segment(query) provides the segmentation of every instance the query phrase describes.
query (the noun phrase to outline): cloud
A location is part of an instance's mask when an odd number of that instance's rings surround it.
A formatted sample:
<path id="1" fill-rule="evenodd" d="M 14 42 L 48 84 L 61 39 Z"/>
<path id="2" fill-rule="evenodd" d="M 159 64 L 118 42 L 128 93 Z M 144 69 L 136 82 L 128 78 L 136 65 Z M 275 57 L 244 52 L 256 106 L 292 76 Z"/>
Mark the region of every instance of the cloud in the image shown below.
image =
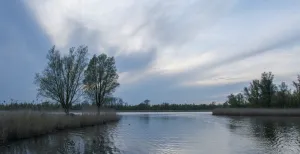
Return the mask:
<path id="1" fill-rule="evenodd" d="M 300 64 L 298 58 L 300 54 L 300 45 L 295 47 L 286 49 L 282 49 L 272 50 L 261 54 L 246 58 L 242 60 L 236 60 L 217 67 L 211 67 L 209 71 L 205 72 L 207 76 L 201 76 L 201 73 L 197 76 L 201 79 L 195 82 L 193 81 L 184 83 L 184 85 L 190 86 L 209 85 L 231 84 L 233 83 L 249 81 L 260 78 L 261 72 L 267 72 L 271 71 L 277 76 L 275 77 L 286 78 L 293 76 L 295 80 L 297 75 L 300 71 L 300 68 L 296 66 Z"/>
<path id="2" fill-rule="evenodd" d="M 209 98 L 204 95 L 211 95 L 222 96 L 230 87 L 234 91 L 253 78 L 258 78 L 263 71 L 272 71 L 278 78 L 288 80 L 300 71 L 296 66 L 300 64 L 297 59 L 300 55 L 299 51 L 300 35 L 300 21 L 299 12 L 300 3 L 296 1 L 283 2 L 277 1 L 253 1 L 249 2 L 233 0 L 214 0 L 210 1 L 202 0 L 175 0 L 171 1 L 149 0 L 130 0 L 126 1 L 108 0 L 88 0 L 84 1 L 68 0 L 50 0 L 45 1 L 33 0 L 24 2 L 35 16 L 38 23 L 53 43 L 62 49 L 81 44 L 87 44 L 92 54 L 103 52 L 116 57 L 118 70 L 120 75 L 120 81 L 123 86 L 119 89 L 126 98 L 130 94 L 133 98 L 138 93 L 140 99 L 154 95 L 164 100 L 175 96 L 166 96 L 183 94 L 177 100 L 198 100 L 202 97 Z M 223 89 L 217 92 L 206 93 L 206 88 Z M 200 91 L 205 94 L 193 98 L 190 94 L 196 94 Z M 141 94 L 144 89 L 147 94 Z M 146 90 L 144 86 L 149 86 Z M 160 86 L 158 88 L 152 85 Z"/>
<path id="3" fill-rule="evenodd" d="M 156 57 L 157 52 L 155 49 L 151 49 L 148 51 L 144 52 L 140 52 L 128 54 L 121 56 L 117 56 L 115 60 L 116 60 L 116 64 L 119 71 L 121 72 L 128 71 L 132 71 L 143 70 L 147 68 L 150 64 Z"/>
<path id="4" fill-rule="evenodd" d="M 159 49 L 157 56 L 149 69 L 154 69 L 160 66 L 159 71 L 178 71 L 173 59 L 176 57 L 183 56 L 179 60 L 188 61 L 189 59 L 194 62 L 178 69 L 186 68 L 198 64 L 196 59 L 192 53 L 199 52 L 194 49 L 180 49 L 183 45 L 192 40 L 201 32 L 215 23 L 231 8 L 235 1 L 231 0 L 226 2 L 220 0 L 212 1 L 181 1 L 179 0 L 167 2 L 148 0 L 141 1 L 133 0 L 124 2 L 122 1 L 96 1 L 90 0 L 85 2 L 68 0 L 64 1 L 55 0 L 49 1 L 41 1 L 34 0 L 26 2 L 36 16 L 37 20 L 55 45 L 62 48 L 67 47 L 76 40 L 86 37 L 82 42 L 87 42 L 88 46 L 96 47 L 96 52 L 107 52 L 107 49 L 114 48 L 118 51 L 111 53 L 117 56 L 133 53 L 147 52 L 154 48 Z M 76 34 L 84 32 L 85 36 L 76 37 Z M 199 57 L 209 56 L 207 54 L 197 56 Z M 90 34 L 94 36 L 89 39 Z"/>

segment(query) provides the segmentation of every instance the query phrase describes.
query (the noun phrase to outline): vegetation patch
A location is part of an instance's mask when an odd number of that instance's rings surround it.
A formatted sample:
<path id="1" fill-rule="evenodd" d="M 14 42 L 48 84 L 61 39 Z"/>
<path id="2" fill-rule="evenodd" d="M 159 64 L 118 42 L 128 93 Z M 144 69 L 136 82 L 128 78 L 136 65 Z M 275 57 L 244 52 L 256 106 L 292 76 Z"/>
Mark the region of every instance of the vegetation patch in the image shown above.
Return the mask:
<path id="1" fill-rule="evenodd" d="M 263 72 L 261 75 L 261 79 L 255 79 L 251 81 L 249 86 L 244 88 L 242 93 L 228 95 L 228 100 L 224 103 L 223 107 L 242 108 L 300 108 L 300 75 L 298 75 L 297 80 L 292 82 L 293 86 L 291 90 L 286 83 L 282 81 L 278 86 L 274 82 L 274 75 L 270 72 Z"/>
<path id="2" fill-rule="evenodd" d="M 63 114 L 49 114 L 41 112 L 29 111 L 15 111 L 11 112 L 0 112 L 0 145 L 14 140 L 27 138 L 34 137 L 54 132 L 61 130 L 91 126 L 117 121 L 119 120 L 119 116 L 114 112 L 103 112 L 100 114 L 93 113 L 83 114 L 74 115 L 74 114 L 67 115 Z"/>
<path id="3" fill-rule="evenodd" d="M 219 109 L 214 109 L 212 113 L 214 115 L 218 115 L 237 116 L 278 116 L 282 117 L 286 116 L 293 117 L 299 117 L 300 115 L 300 109 L 275 109 L 257 108 L 217 108 Z"/>

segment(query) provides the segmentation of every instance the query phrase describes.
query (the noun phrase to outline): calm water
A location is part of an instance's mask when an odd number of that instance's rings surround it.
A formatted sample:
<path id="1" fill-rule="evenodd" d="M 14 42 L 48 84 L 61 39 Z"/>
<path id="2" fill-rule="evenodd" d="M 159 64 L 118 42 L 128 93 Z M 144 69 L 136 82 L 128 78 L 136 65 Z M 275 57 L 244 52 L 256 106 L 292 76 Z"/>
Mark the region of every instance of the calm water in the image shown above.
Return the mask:
<path id="1" fill-rule="evenodd" d="M 22 140 L 0 148 L 0 153 L 30 153 L 34 154 L 59 153 L 102 153 L 149 154 L 206 154 L 210 153 L 215 154 L 254 154 L 258 153 L 265 154 L 277 154 L 282 153 L 287 154 L 291 153 L 300 154 L 300 118 L 279 118 L 253 117 L 249 118 L 233 117 L 220 117 L 212 116 L 211 113 L 121 113 L 122 119 L 117 123 L 100 126 L 61 132 L 33 139 Z"/>

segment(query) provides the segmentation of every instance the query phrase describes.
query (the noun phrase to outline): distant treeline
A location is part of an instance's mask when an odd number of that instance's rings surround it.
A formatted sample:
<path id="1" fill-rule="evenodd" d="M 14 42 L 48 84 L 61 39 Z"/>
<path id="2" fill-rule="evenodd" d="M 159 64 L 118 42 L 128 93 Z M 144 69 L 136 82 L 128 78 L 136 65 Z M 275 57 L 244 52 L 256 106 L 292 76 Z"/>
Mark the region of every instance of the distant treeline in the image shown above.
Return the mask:
<path id="1" fill-rule="evenodd" d="M 0 105 L 0 110 L 37 110 L 35 111 L 42 110 L 46 110 L 50 111 L 58 110 L 62 109 L 61 105 L 58 103 L 51 103 L 47 102 L 39 103 L 32 103 L 22 102 L 24 103 L 13 101 L 15 102 L 6 103 L 5 101 L 1 104 Z M 77 105 L 72 105 L 71 110 L 81 110 L 83 105 L 81 104 L 75 104 Z"/>
<path id="2" fill-rule="evenodd" d="M 213 102 L 209 104 L 172 104 L 164 102 L 165 103 L 151 105 L 150 100 L 146 100 L 136 105 L 130 105 L 119 98 L 111 98 L 103 107 L 103 108 L 107 108 L 114 109 L 120 111 L 169 111 L 167 110 L 174 111 L 186 111 L 191 110 L 195 111 L 200 110 L 211 110 L 218 107 L 223 107 L 223 105 L 218 104 L 218 105 L 214 102 Z M 13 102 L 9 103 L 6 103 L 0 104 L 0 110 L 23 110 L 27 109 L 32 110 L 36 110 L 53 111 L 62 110 L 62 109 L 59 103 L 51 103 L 47 102 L 39 103 L 28 103 Z M 73 104 L 71 108 L 71 110 L 89 110 L 94 109 L 96 105 L 85 102 L 83 103 Z"/>
<path id="3" fill-rule="evenodd" d="M 155 104 L 151 105 L 150 102 L 150 100 L 146 100 L 136 105 L 129 105 L 126 103 L 121 102 L 123 101 L 118 101 L 110 104 L 109 102 L 107 105 L 108 108 L 113 108 L 119 111 L 169 111 L 182 111 L 195 110 L 193 111 L 202 110 L 211 110 L 218 107 L 222 107 L 222 105 L 216 105 L 215 101 L 209 104 L 171 104 L 166 102 L 159 104 Z"/>
<path id="4" fill-rule="evenodd" d="M 297 81 L 292 82 L 293 90 L 287 87 L 289 86 L 284 82 L 281 82 L 279 85 L 273 84 L 274 76 L 271 72 L 265 72 L 261 74 L 261 80 L 256 79 L 251 82 L 249 86 L 244 88 L 242 93 L 234 94 L 229 95 L 227 100 L 223 106 L 228 107 L 241 107 L 264 108 L 296 108 L 300 107 L 300 75 L 298 75 Z"/>

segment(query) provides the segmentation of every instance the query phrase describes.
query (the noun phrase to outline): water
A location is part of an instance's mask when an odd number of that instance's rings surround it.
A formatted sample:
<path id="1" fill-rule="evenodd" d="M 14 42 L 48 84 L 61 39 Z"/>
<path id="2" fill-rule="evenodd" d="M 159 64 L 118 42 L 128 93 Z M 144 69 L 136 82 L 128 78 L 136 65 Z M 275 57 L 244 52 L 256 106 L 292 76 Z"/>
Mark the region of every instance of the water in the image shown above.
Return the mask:
<path id="1" fill-rule="evenodd" d="M 44 136 L 34 139 L 30 139 L 14 142 L 9 145 L 0 147 L 0 153 L 29 153 L 33 154 L 60 153 L 70 153 L 75 154 L 80 153 L 113 153 L 136 154 L 203 154 L 211 153 L 220 154 L 287 154 L 300 154 L 300 118 L 278 118 L 256 117 L 224 117 L 212 116 L 211 113 L 179 113 L 121 113 L 122 117 L 120 122 L 100 126 L 61 132 Z"/>

